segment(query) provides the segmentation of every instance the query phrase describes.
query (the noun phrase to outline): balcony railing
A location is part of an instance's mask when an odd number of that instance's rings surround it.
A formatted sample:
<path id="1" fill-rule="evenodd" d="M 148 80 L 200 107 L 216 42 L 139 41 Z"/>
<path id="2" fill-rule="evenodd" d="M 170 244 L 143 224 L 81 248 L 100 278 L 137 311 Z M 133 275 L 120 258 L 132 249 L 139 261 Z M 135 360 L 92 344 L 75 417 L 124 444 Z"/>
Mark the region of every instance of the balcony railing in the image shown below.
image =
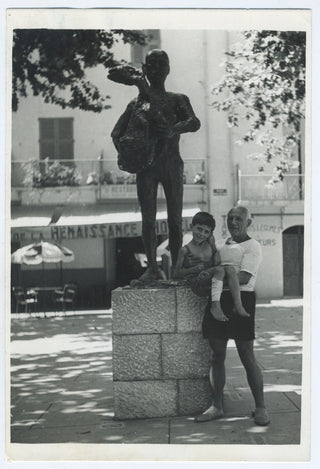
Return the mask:
<path id="1" fill-rule="evenodd" d="M 304 174 L 285 174 L 283 180 L 272 183 L 272 175 L 258 173 L 254 174 L 242 174 L 240 170 L 238 170 L 238 200 L 242 202 L 249 201 L 247 202 L 278 201 L 299 201 L 304 200 Z"/>
<path id="2" fill-rule="evenodd" d="M 11 181 L 12 185 L 11 198 L 12 204 L 41 205 L 62 203 L 66 200 L 70 203 L 95 203 L 100 201 L 107 202 L 116 199 L 137 199 L 136 186 L 136 175 L 121 171 L 118 167 L 116 160 L 93 159 L 87 160 L 47 160 L 12 161 Z M 187 202 L 196 202 L 201 206 L 207 204 L 207 196 L 205 176 L 206 172 L 206 161 L 202 159 L 185 160 L 184 170 L 185 198 Z M 163 200 L 165 196 L 161 185 L 159 185 L 158 198 Z"/>
<path id="3" fill-rule="evenodd" d="M 13 161 L 11 165 L 11 183 L 13 188 L 30 187 L 48 187 L 71 186 L 75 185 L 79 186 L 90 185 L 135 184 L 136 178 L 134 174 L 130 174 L 123 171 L 118 168 L 116 160 L 95 159 L 85 160 L 51 160 L 45 160 L 19 161 Z M 199 184 L 205 185 L 205 177 L 206 171 L 204 159 L 189 159 L 184 161 L 184 183 L 188 185 Z"/>

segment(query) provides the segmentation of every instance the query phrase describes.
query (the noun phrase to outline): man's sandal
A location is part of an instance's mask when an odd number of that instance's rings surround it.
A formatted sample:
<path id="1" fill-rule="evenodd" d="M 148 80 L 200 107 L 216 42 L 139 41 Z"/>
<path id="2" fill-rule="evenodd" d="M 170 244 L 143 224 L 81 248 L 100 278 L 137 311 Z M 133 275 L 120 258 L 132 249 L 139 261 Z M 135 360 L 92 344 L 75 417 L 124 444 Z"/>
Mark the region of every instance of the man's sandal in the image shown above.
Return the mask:
<path id="1" fill-rule="evenodd" d="M 268 413 L 266 409 L 264 408 L 256 408 L 255 411 L 252 412 L 252 416 L 254 417 L 254 421 L 256 425 L 262 426 L 266 426 L 270 424 L 270 418 Z"/>
<path id="2" fill-rule="evenodd" d="M 202 423 L 200 422 L 205 422 L 218 419 L 222 417 L 223 417 L 224 413 L 222 409 L 217 409 L 216 407 L 212 406 L 210 406 L 207 410 L 195 418 L 195 422 Z"/>

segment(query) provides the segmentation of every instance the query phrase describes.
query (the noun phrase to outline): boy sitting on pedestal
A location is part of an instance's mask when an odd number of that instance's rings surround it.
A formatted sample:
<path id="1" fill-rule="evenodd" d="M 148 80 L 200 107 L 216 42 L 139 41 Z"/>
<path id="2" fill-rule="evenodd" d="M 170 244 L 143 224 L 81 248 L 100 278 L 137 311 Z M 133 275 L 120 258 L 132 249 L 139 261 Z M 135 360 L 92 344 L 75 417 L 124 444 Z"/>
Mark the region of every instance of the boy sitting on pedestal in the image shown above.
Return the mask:
<path id="1" fill-rule="evenodd" d="M 191 223 L 192 239 L 189 243 L 181 248 L 178 255 L 178 259 L 173 274 L 174 278 L 185 278 L 187 283 L 195 294 L 202 297 L 209 296 L 211 289 L 211 296 L 212 302 L 211 309 L 211 313 L 216 320 L 223 321 L 229 320 L 224 314 L 220 305 L 220 297 L 222 292 L 224 280 L 229 286 L 234 302 L 234 312 L 239 315 L 245 317 L 249 317 L 242 304 L 240 294 L 239 283 L 237 279 L 237 270 L 224 253 L 222 248 L 221 256 L 217 249 L 213 235 L 213 231 L 216 224 L 212 215 L 206 212 L 198 212 L 193 218 Z"/>

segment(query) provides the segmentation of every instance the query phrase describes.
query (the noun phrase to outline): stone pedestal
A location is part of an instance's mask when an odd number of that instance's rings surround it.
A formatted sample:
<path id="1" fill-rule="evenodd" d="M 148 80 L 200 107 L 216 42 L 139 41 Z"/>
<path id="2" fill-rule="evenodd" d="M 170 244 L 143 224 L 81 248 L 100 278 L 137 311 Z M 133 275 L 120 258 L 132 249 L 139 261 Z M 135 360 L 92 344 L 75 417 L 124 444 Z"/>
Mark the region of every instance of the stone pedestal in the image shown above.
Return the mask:
<path id="1" fill-rule="evenodd" d="M 202 337 L 201 326 L 206 300 L 195 296 L 190 289 L 183 287 L 164 289 L 117 289 L 112 292 L 113 324 L 113 369 L 114 391 L 114 410 L 116 419 L 126 419 L 159 417 L 197 414 L 206 409 L 211 403 L 211 390 L 208 378 L 211 354 L 207 341 Z"/>

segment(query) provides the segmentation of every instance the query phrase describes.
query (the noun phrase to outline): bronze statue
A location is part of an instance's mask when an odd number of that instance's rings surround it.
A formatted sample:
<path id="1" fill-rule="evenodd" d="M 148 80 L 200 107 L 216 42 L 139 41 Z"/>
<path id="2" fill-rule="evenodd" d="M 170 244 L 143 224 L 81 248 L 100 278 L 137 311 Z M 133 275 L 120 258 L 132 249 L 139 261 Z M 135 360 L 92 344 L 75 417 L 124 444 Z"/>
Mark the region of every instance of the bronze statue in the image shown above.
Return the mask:
<path id="1" fill-rule="evenodd" d="M 166 91 L 164 86 L 166 78 L 170 70 L 168 56 L 164 50 L 154 49 L 147 54 L 145 62 L 142 67 L 142 72 L 130 66 L 121 65 L 110 70 L 108 78 L 116 82 L 128 85 L 137 85 L 139 92 L 138 97 L 129 103 L 124 113 L 120 117 L 111 134 L 115 146 L 118 152 L 118 162 L 120 169 L 137 174 L 137 193 L 142 215 L 142 236 L 148 262 L 148 269 L 139 280 L 146 282 L 163 278 L 157 266 L 156 255 L 157 242 L 155 228 L 157 204 L 157 192 L 159 181 L 163 186 L 167 204 L 169 235 L 169 246 L 173 266 L 176 264 L 178 253 L 182 243 L 183 166 L 179 150 L 180 133 L 197 131 L 200 127 L 200 121 L 195 115 L 187 96 Z"/>

